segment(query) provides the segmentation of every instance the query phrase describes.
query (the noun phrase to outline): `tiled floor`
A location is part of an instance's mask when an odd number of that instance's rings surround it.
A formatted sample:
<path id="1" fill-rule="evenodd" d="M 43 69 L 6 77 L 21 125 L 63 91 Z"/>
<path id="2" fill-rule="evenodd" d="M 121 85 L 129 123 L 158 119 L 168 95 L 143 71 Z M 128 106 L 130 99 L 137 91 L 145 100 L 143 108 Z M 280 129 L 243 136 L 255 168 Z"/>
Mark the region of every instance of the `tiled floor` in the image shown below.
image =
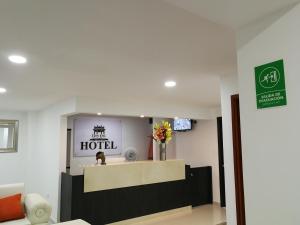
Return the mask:
<path id="1" fill-rule="evenodd" d="M 226 221 L 226 215 L 225 210 L 224 208 L 220 208 L 218 205 L 214 204 L 215 205 L 207 205 L 199 207 L 193 208 L 192 213 L 190 214 L 179 216 L 174 216 L 166 218 L 162 218 L 159 222 L 152 222 L 142 223 L 145 225 L 216 225 Z"/>

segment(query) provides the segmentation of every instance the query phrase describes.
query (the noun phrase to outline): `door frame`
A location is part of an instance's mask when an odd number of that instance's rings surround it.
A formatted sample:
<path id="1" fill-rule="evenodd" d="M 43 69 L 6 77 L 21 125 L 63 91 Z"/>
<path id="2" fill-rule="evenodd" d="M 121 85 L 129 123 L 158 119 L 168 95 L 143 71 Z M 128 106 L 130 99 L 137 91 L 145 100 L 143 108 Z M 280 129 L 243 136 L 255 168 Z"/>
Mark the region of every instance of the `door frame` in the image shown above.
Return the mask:
<path id="1" fill-rule="evenodd" d="M 231 105 L 232 123 L 232 127 L 233 149 L 234 163 L 235 185 L 236 203 L 237 225 L 246 225 L 245 214 L 244 188 L 243 175 L 242 149 L 241 136 L 240 118 L 240 114 L 239 95 L 238 94 L 236 95 L 232 95 L 231 98 Z"/>
<path id="2" fill-rule="evenodd" d="M 218 142 L 218 149 L 219 175 L 220 196 L 220 206 L 222 207 L 226 207 L 226 203 L 225 182 L 225 178 L 224 161 L 224 157 L 223 138 L 223 130 L 222 121 L 222 117 L 217 117 L 217 124 Z"/>

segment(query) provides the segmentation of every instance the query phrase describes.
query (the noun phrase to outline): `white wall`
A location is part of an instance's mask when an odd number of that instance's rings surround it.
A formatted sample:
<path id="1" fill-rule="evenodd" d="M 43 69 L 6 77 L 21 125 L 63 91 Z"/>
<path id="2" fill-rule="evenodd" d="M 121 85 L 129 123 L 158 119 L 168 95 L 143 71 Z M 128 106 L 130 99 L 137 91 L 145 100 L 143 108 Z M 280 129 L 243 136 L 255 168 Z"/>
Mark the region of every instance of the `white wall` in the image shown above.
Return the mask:
<path id="1" fill-rule="evenodd" d="M 213 202 L 220 202 L 219 168 L 218 157 L 218 149 L 217 126 L 217 120 L 198 120 L 194 126 L 192 131 L 184 132 L 176 132 L 176 155 L 178 159 L 184 159 L 186 164 L 190 165 L 193 167 L 212 166 L 213 192 Z"/>
<path id="2" fill-rule="evenodd" d="M 238 79 L 237 75 L 222 77 L 221 82 L 221 100 L 223 131 L 223 138 L 224 160 L 225 175 L 226 197 L 226 209 L 227 225 L 237 225 L 236 216 L 235 181 L 234 170 L 233 150 L 232 135 L 232 131 L 231 108 L 231 95 L 238 93 Z"/>
<path id="3" fill-rule="evenodd" d="M 61 115 L 64 115 L 75 111 L 75 106 L 73 101 L 66 101 L 47 108 L 38 112 L 33 112 L 29 113 L 29 128 L 28 132 L 29 138 L 29 144 L 30 148 L 28 152 L 29 156 L 26 166 L 27 168 L 27 186 L 30 192 L 36 192 L 48 199 L 53 208 L 51 217 L 54 221 L 58 220 L 60 200 L 60 178 L 61 172 L 65 171 L 66 165 L 65 166 L 66 158 L 66 146 L 67 118 Z"/>
<path id="4" fill-rule="evenodd" d="M 0 114 L 0 119 L 19 120 L 19 129 L 18 148 L 18 152 L 14 153 L 0 153 L 0 184 L 14 183 L 19 182 L 25 182 L 25 172 L 27 165 L 26 161 L 28 152 L 27 129 L 28 126 L 27 121 L 27 113 L 23 112 L 1 111 Z"/>
<path id="5" fill-rule="evenodd" d="M 76 97 L 76 113 L 95 113 L 100 112 L 105 115 L 126 116 L 137 116 L 144 115 L 148 117 L 165 118 L 171 118 L 178 117 L 183 118 L 206 119 L 213 119 L 221 115 L 220 107 L 207 108 L 203 107 L 172 103 L 160 104 L 162 103 L 156 102 L 134 101 L 134 98 L 130 101 L 108 101 L 104 99 L 91 98 L 83 97 Z"/>
<path id="6" fill-rule="evenodd" d="M 237 48 L 241 48 L 249 42 L 254 38 L 260 33 L 264 31 L 266 29 L 277 20 L 280 18 L 294 7 L 297 3 L 291 3 L 293 4 L 288 4 L 287 6 L 276 11 L 264 17 L 263 18 L 245 26 L 238 30 L 236 36 Z"/>
<path id="7" fill-rule="evenodd" d="M 246 213 L 247 225 L 271 225 L 278 224 L 291 225 L 300 224 L 299 208 L 300 196 L 300 182 L 299 175 L 300 167 L 299 134 L 300 112 L 299 99 L 300 93 L 299 89 L 300 77 L 300 31 L 299 27 L 300 15 L 300 6 L 298 5 L 292 10 L 238 51 L 241 117 L 243 157 Z M 277 60 L 284 59 L 285 66 L 287 97 L 288 106 L 260 110 L 256 109 L 255 85 L 254 76 L 254 67 L 260 65 Z"/>
<path id="8" fill-rule="evenodd" d="M 117 118 L 121 120 L 122 126 L 122 154 L 118 156 L 107 156 L 106 159 L 107 163 L 113 162 L 117 160 L 125 160 L 124 157 L 127 148 L 135 148 L 137 152 L 137 160 L 147 160 L 149 143 L 151 142 L 148 136 L 152 134 L 152 127 L 147 118 L 131 117 L 105 117 L 108 118 Z M 95 164 L 95 157 L 75 157 L 73 154 L 73 138 L 71 141 L 71 174 L 75 175 L 76 174 L 82 174 L 83 168 L 79 165 Z M 83 117 L 82 116 L 72 116 L 68 118 L 68 128 L 73 130 L 73 119 L 79 117 Z"/>

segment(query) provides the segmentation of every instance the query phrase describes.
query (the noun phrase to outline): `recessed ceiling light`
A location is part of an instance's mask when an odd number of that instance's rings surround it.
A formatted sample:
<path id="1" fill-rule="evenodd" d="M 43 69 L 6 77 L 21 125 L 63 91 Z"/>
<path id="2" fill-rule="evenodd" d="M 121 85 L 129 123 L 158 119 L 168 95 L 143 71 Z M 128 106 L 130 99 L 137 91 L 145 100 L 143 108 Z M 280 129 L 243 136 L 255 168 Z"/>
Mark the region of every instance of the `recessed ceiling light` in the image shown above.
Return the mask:
<path id="1" fill-rule="evenodd" d="M 0 87 L 0 94 L 6 93 L 8 91 L 4 88 Z"/>
<path id="2" fill-rule="evenodd" d="M 18 64 L 25 64 L 27 61 L 28 60 L 24 57 L 20 55 L 11 55 L 7 58 L 12 62 Z"/>
<path id="3" fill-rule="evenodd" d="M 140 115 L 141 119 L 142 118 L 146 117 L 144 115 Z"/>
<path id="4" fill-rule="evenodd" d="M 166 81 L 165 84 L 166 87 L 175 87 L 176 86 L 176 82 L 174 81 Z"/>
<path id="5" fill-rule="evenodd" d="M 102 113 L 98 112 L 97 114 L 98 116 L 102 115 Z"/>

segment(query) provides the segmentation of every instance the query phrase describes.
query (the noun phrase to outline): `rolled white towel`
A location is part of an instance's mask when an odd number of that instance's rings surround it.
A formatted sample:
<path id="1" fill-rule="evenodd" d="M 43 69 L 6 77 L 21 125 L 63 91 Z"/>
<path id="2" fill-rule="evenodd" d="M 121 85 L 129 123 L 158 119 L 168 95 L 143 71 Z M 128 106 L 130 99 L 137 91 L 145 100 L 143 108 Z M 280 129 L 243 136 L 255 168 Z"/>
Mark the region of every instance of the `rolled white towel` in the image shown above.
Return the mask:
<path id="1" fill-rule="evenodd" d="M 33 194 L 27 194 L 25 197 L 25 205 L 26 213 L 27 217 L 31 223 L 32 224 L 37 224 L 48 223 L 49 220 L 51 215 L 51 211 L 52 209 L 50 205 L 43 197 L 38 194 Z"/>

